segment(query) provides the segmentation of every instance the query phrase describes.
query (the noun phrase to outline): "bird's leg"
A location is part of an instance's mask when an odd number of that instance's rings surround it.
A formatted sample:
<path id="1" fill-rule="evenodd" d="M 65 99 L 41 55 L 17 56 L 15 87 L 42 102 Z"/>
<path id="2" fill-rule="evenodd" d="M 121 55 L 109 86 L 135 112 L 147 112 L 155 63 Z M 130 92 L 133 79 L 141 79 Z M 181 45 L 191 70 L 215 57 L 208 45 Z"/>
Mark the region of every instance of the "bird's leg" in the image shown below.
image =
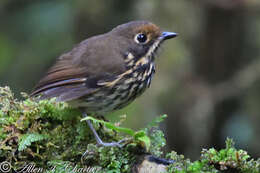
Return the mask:
<path id="1" fill-rule="evenodd" d="M 120 143 L 121 143 L 125 140 L 121 140 L 117 142 L 113 142 L 109 143 L 103 142 L 97 133 L 92 124 L 90 120 L 86 120 L 87 123 L 89 127 L 93 133 L 95 137 L 97 144 L 102 146 L 109 147 L 121 147 Z M 83 116 L 85 117 L 89 116 L 84 112 L 83 111 Z"/>

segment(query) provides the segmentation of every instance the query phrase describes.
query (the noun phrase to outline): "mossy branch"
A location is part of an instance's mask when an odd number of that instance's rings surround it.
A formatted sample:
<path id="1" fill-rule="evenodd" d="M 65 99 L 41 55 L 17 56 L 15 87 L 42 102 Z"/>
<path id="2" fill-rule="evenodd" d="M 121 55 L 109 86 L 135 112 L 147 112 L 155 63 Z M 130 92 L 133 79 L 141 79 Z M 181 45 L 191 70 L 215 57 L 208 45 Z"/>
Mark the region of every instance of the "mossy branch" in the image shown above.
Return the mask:
<path id="1" fill-rule="evenodd" d="M 54 99 L 37 101 L 30 98 L 24 94 L 25 99 L 20 101 L 16 99 L 8 87 L 0 87 L 0 163 L 8 162 L 12 165 L 12 169 L 17 171 L 25 168 L 25 165 L 33 164 L 47 172 L 55 172 L 59 173 L 66 172 L 107 172 L 111 173 L 132 172 L 151 172 L 171 172 L 182 173 L 189 172 L 193 173 L 202 172 L 220 172 L 220 170 L 231 170 L 244 173 L 259 173 L 260 165 L 260 159 L 254 160 L 248 155 L 246 151 L 235 149 L 232 139 L 227 139 L 226 144 L 226 148 L 218 151 L 213 148 L 209 149 L 203 149 L 199 160 L 193 162 L 187 159 L 173 151 L 164 156 L 162 150 L 166 142 L 163 133 L 157 128 L 159 123 L 167 116 L 164 115 L 157 118 L 144 129 L 138 131 L 118 126 L 119 123 L 111 123 L 89 117 L 98 131 L 99 135 L 106 141 L 117 141 L 123 138 L 129 139 L 122 148 L 112 147 L 98 147 L 93 136 L 85 122 L 81 122 L 81 117 L 79 112 L 71 108 L 65 103 L 57 103 Z M 171 160 L 161 159 L 158 157 L 165 157 Z M 82 154 L 86 151 L 87 154 L 82 158 Z"/>

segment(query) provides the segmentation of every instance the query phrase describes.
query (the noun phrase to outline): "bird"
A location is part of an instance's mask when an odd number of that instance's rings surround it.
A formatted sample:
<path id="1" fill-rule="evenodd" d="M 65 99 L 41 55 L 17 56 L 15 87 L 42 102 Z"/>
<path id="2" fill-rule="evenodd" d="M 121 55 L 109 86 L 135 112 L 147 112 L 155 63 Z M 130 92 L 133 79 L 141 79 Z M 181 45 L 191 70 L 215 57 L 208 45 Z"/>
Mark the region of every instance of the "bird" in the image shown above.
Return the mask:
<path id="1" fill-rule="evenodd" d="M 50 68 L 42 79 L 38 83 L 31 94 L 31 97 L 40 97 L 40 99 L 47 99 L 55 97 L 57 102 L 66 102 L 72 107 L 80 109 L 84 117 L 90 116 L 103 116 L 108 113 L 123 108 L 132 102 L 146 90 L 150 86 L 152 78 L 155 72 L 155 61 L 156 53 L 161 44 L 166 40 L 176 37 L 178 33 L 163 31 L 156 25 L 148 21 L 132 21 L 127 23 L 119 25 L 107 33 L 91 37 L 79 43 L 70 51 L 65 53 L 58 57 L 55 64 Z M 87 120 L 87 123 L 94 135 L 98 145 L 110 147 L 120 146 L 122 141 L 114 142 L 103 142 L 97 133 L 90 120 Z"/>

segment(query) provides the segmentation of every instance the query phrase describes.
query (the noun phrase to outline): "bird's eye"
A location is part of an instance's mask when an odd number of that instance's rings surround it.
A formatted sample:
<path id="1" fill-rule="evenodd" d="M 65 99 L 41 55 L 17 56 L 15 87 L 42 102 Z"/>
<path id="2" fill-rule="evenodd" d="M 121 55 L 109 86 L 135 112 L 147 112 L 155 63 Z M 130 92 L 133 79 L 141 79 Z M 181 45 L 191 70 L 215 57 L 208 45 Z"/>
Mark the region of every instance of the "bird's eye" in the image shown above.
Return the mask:
<path id="1" fill-rule="evenodd" d="M 147 36 L 145 34 L 141 33 L 140 33 L 136 35 L 135 40 L 137 43 L 145 43 L 147 40 Z"/>

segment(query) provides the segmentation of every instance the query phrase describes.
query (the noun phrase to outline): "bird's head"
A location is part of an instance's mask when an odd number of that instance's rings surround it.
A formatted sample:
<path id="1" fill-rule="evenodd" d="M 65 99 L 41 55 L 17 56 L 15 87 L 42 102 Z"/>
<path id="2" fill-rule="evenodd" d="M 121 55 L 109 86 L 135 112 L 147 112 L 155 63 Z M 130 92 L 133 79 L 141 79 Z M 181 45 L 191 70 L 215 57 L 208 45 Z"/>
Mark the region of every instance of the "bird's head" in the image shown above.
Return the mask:
<path id="1" fill-rule="evenodd" d="M 161 43 L 166 40 L 177 36 L 177 34 L 173 32 L 162 32 L 160 28 L 154 24 L 150 22 L 146 21 L 134 21 L 124 24 L 120 25 L 112 30 L 111 33 L 112 34 L 117 37 L 119 41 L 117 43 L 122 47 L 125 52 L 124 52 L 127 56 L 128 60 L 131 59 L 135 59 L 135 61 L 137 61 L 141 58 L 143 58 L 154 59 L 154 55 Z"/>

